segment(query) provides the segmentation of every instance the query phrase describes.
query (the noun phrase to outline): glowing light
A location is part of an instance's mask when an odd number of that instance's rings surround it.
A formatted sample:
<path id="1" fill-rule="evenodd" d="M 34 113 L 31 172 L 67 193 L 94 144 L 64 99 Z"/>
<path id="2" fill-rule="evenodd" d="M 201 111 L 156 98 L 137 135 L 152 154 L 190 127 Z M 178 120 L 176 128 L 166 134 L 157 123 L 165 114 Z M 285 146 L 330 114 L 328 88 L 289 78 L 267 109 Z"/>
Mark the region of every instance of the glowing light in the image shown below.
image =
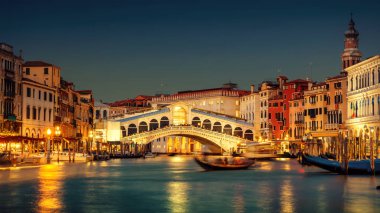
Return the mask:
<path id="1" fill-rule="evenodd" d="M 186 212 L 188 211 L 187 206 L 188 198 L 188 194 L 189 184 L 185 182 L 171 182 L 167 184 L 167 189 L 169 196 L 169 207 L 171 210 L 171 212 Z"/>
<path id="2" fill-rule="evenodd" d="M 52 132 L 50 128 L 48 128 L 47 131 L 47 135 L 50 136 Z"/>

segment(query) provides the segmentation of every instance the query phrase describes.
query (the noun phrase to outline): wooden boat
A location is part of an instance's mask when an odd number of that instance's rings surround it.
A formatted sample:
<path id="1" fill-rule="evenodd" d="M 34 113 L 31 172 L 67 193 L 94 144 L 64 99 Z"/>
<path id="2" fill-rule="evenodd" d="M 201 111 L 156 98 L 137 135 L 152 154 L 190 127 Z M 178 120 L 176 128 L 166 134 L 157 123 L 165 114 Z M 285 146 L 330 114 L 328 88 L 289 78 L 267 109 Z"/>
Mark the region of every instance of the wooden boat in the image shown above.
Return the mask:
<path id="1" fill-rule="evenodd" d="M 194 158 L 197 163 L 203 168 L 207 170 L 237 170 L 246 169 L 252 165 L 253 163 L 254 165 L 254 160 L 252 160 L 242 157 L 229 157 L 229 161 L 227 157 L 219 157 L 215 158 L 207 157 L 198 157 L 198 156 Z"/>
<path id="2" fill-rule="evenodd" d="M 150 152 L 149 152 L 145 154 L 144 157 L 145 158 L 155 158 L 156 155 Z"/>
<path id="3" fill-rule="evenodd" d="M 326 159 L 321 157 L 307 156 L 309 155 L 302 155 L 302 163 L 307 164 L 313 165 L 332 172 L 340 174 L 346 174 L 346 172 L 344 168 L 338 161 Z M 355 161 L 349 161 L 348 163 L 348 167 L 347 174 L 372 174 L 372 173 L 369 160 L 359 160 Z M 375 173 L 380 173 L 380 159 L 376 159 L 375 162 Z"/>

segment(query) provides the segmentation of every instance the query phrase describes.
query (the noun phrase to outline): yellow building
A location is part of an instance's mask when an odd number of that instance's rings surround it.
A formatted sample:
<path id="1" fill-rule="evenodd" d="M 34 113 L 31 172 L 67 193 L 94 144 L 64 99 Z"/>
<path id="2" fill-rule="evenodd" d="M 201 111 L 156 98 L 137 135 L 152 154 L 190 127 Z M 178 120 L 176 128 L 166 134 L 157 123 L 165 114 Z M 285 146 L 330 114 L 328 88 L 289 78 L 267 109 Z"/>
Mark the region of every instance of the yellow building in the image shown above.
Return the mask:
<path id="1" fill-rule="evenodd" d="M 348 129 L 348 135 L 354 144 L 354 148 L 358 155 L 353 157 L 362 158 L 370 155 L 371 147 L 376 153 L 378 157 L 380 153 L 379 146 L 380 122 L 380 55 L 375 56 L 370 58 L 352 66 L 346 68 L 348 84 L 347 100 L 348 98 L 347 107 L 348 111 L 346 125 Z"/>
<path id="2" fill-rule="evenodd" d="M 57 107 L 56 99 L 57 95 L 57 91 L 60 85 L 59 78 L 60 80 L 60 70 L 57 66 L 41 61 L 27 61 L 23 66 L 23 78 L 22 82 L 23 94 L 23 118 L 22 135 L 27 137 L 38 138 L 44 138 L 46 135 L 47 128 L 54 129 L 54 113 Z"/>

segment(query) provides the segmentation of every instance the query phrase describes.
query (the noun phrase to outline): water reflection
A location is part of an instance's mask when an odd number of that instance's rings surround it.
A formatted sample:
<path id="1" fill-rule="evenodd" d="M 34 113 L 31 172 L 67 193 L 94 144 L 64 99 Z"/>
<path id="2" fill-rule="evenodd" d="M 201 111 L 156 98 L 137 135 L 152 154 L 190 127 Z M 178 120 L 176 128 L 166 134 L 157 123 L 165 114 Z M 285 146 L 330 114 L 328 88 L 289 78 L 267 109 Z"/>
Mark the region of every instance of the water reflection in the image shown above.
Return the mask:
<path id="1" fill-rule="evenodd" d="M 168 196 L 169 204 L 169 208 L 171 212 L 177 213 L 188 212 L 188 191 L 190 187 L 190 185 L 186 182 L 169 182 L 167 185 L 167 190 L 169 197 Z"/>
<path id="2" fill-rule="evenodd" d="M 57 211 L 61 210 L 63 206 L 62 203 L 62 191 L 61 193 L 62 187 L 63 167 L 56 164 L 52 164 L 41 167 L 39 170 L 38 177 L 39 184 L 38 182 L 39 196 L 37 202 L 37 212 L 50 212 Z"/>
<path id="3" fill-rule="evenodd" d="M 284 180 L 282 186 L 281 184 L 280 196 L 280 200 L 281 212 L 285 213 L 294 212 L 294 199 L 293 186 L 290 180 Z"/>
<path id="4" fill-rule="evenodd" d="M 245 203 L 243 191 L 244 191 L 244 187 L 241 185 L 237 185 L 235 188 L 235 190 L 233 202 L 234 212 L 237 213 L 245 212 Z"/>

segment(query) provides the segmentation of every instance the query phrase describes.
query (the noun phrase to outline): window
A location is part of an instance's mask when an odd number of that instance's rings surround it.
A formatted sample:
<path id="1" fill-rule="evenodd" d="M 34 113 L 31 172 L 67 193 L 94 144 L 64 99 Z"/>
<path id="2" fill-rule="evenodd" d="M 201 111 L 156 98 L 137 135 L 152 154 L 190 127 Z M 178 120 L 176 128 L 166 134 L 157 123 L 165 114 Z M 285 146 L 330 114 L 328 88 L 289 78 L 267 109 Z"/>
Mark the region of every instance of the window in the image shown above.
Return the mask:
<path id="1" fill-rule="evenodd" d="M 26 75 L 30 75 L 30 68 L 26 68 Z"/>
<path id="2" fill-rule="evenodd" d="M 53 97 L 52 93 L 49 93 L 49 102 L 52 102 L 53 101 Z"/>
<path id="3" fill-rule="evenodd" d="M 45 75 L 49 74 L 49 72 L 48 68 L 44 68 L 44 73 Z"/>
<path id="4" fill-rule="evenodd" d="M 26 109 L 26 118 L 29 119 L 30 119 L 30 106 L 28 105 Z"/>
<path id="5" fill-rule="evenodd" d="M 47 98 L 47 92 L 44 92 L 44 99 L 46 102 Z"/>
<path id="6" fill-rule="evenodd" d="M 46 108 L 44 108 L 43 116 L 43 120 L 46 121 Z"/>
<path id="7" fill-rule="evenodd" d="M 27 97 L 31 97 L 31 88 L 27 88 Z"/>
<path id="8" fill-rule="evenodd" d="M 38 98 L 40 101 L 41 97 L 41 91 L 39 89 L 38 94 Z"/>
<path id="9" fill-rule="evenodd" d="M 32 115 L 33 120 L 36 120 L 37 118 L 37 110 L 34 106 L 33 108 Z"/>

